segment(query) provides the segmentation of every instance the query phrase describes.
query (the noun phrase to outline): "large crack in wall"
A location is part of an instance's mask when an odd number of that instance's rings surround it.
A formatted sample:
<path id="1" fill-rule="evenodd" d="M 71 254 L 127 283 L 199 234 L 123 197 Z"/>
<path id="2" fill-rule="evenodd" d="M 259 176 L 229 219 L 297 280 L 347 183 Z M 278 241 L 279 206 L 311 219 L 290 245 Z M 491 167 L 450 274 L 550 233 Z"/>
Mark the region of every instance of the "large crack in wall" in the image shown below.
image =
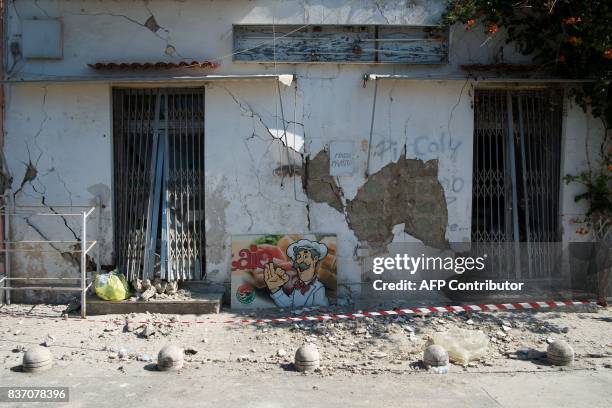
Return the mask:
<path id="1" fill-rule="evenodd" d="M 445 236 L 448 217 L 447 206 L 443 188 L 438 179 L 438 160 L 431 160 L 426 162 L 416 159 L 407 159 L 405 155 L 400 156 L 398 161 L 387 165 L 374 174 L 370 175 L 353 200 L 348 200 L 344 208 L 341 199 L 341 191 L 333 178 L 329 174 L 329 157 L 326 151 L 322 151 L 313 158 L 307 161 L 307 170 L 303 177 L 304 189 L 308 197 L 315 202 L 327 203 L 338 211 L 346 213 L 349 226 L 354 232 L 359 240 L 376 247 L 388 244 L 393 238 L 393 226 L 404 223 L 404 231 L 427 245 L 438 248 L 444 248 L 448 246 Z"/>

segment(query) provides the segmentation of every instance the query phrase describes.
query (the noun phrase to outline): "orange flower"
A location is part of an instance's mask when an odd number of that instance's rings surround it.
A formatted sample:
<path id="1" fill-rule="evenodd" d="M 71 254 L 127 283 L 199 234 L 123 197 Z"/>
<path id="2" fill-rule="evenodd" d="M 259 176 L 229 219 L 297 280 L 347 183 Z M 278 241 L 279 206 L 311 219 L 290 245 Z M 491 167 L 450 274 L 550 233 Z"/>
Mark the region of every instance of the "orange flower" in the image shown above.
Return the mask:
<path id="1" fill-rule="evenodd" d="M 612 164 L 609 164 L 607 167 L 607 169 L 608 171 L 612 172 Z"/>
<path id="2" fill-rule="evenodd" d="M 473 19 L 469 19 L 466 23 L 465 25 L 465 29 L 468 30 L 472 29 L 470 28 L 477 22 Z"/>
<path id="3" fill-rule="evenodd" d="M 581 18 L 579 17 L 569 17 L 564 19 L 563 18 L 562 23 L 565 25 L 576 25 L 576 24 L 581 22 Z"/>
<path id="4" fill-rule="evenodd" d="M 489 25 L 488 32 L 489 33 L 493 35 L 494 34 L 498 31 L 498 27 L 497 24 L 494 23 Z"/>
<path id="5" fill-rule="evenodd" d="M 603 53 L 604 58 L 607 59 L 612 59 L 612 49 L 606 49 Z"/>
<path id="6" fill-rule="evenodd" d="M 574 36 L 570 36 L 567 40 L 567 42 L 574 46 L 580 45 L 579 44 L 583 41 L 579 38 Z"/>

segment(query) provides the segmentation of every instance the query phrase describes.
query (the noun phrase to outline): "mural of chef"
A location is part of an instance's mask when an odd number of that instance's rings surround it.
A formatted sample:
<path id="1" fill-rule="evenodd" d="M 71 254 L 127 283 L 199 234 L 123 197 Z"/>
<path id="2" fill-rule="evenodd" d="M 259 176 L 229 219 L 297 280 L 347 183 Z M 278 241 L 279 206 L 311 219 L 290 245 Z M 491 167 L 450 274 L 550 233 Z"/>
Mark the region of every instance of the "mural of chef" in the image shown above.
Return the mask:
<path id="1" fill-rule="evenodd" d="M 288 246 L 286 253 L 291 260 L 294 268 L 297 273 L 298 281 L 294 284 L 292 292 L 288 294 L 281 288 L 290 280 L 288 274 L 282 269 L 271 263 L 266 264 L 264 271 L 264 280 L 273 300 L 278 307 L 298 308 L 306 306 L 328 306 L 329 302 L 325 292 L 325 286 L 318 280 L 317 271 L 317 265 L 328 255 L 328 249 L 326 245 L 322 243 L 305 239 L 302 239 Z"/>

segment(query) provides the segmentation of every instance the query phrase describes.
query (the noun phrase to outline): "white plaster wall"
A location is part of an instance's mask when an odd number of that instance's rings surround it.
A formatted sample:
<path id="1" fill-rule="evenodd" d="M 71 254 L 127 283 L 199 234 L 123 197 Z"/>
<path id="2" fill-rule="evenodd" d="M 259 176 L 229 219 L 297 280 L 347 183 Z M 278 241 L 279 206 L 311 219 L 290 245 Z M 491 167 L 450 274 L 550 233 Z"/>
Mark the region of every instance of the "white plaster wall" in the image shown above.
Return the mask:
<path id="1" fill-rule="evenodd" d="M 566 103 L 566 114 L 564 118 L 563 143 L 562 149 L 561 176 L 570 175 L 577 175 L 590 168 L 595 171 L 602 165 L 599 159 L 604 128 L 602 122 L 584 111 L 572 101 L 567 98 Z M 585 192 L 586 188 L 578 183 L 569 183 L 561 182 L 560 213 L 563 242 L 578 242 L 587 241 L 592 238 L 592 232 L 590 228 L 585 222 L 584 215 L 588 209 L 588 201 L 575 202 L 574 197 Z M 588 229 L 589 233 L 585 234 L 577 232 L 582 228 Z"/>
<path id="2" fill-rule="evenodd" d="M 16 78 L 38 78 L 51 75 L 62 76 L 96 75 L 86 64 L 96 62 L 176 61 L 184 58 L 220 61 L 223 73 L 268 72 L 275 70 L 271 65 L 232 63 L 232 24 L 262 23 L 295 24 L 383 24 L 430 25 L 438 24 L 445 5 L 443 0 L 244 0 L 174 0 L 40 0 L 14 2 L 8 10 L 8 38 L 10 42 L 20 43 L 23 19 L 44 18 L 62 19 L 64 33 L 64 59 L 51 61 L 14 59 L 9 56 L 9 76 Z M 507 45 L 501 32 L 492 37 L 484 36 L 482 27 L 467 31 L 461 26 L 456 26 L 451 33 L 450 64 L 437 66 L 396 66 L 392 65 L 376 67 L 375 71 L 389 73 L 399 72 L 436 77 L 461 74 L 460 64 L 526 60 L 517 54 L 512 45 Z M 153 14 L 161 29 L 154 33 L 145 27 L 143 23 Z M 279 70 L 294 71 L 295 66 L 281 65 Z"/>
<path id="3" fill-rule="evenodd" d="M 36 205 L 46 207 L 32 212 L 80 213 L 84 208 L 76 207 L 59 208 L 55 206 L 86 206 L 95 205 L 96 197 L 100 197 L 105 208 L 102 213 L 101 243 L 102 264 L 112 263 L 111 172 L 111 142 L 109 89 L 107 85 L 12 85 L 7 96 L 5 153 L 13 182 L 16 205 L 21 206 Z M 14 215 L 11 220 L 12 240 L 56 240 L 73 241 L 82 235 L 81 218 L 72 216 L 29 216 L 25 215 Z M 34 252 L 16 253 L 12 256 L 13 274 L 17 276 L 44 276 L 78 277 L 78 268 L 72 263 L 65 260 L 49 245 L 34 244 L 21 247 Z M 97 239 L 97 222 L 95 218 L 88 223 L 88 240 Z M 36 177 L 22 185 L 29 163 L 36 171 Z M 62 251 L 70 250 L 69 244 L 56 244 L 55 249 Z M 18 211 L 27 210 L 20 207 Z"/>
<path id="4" fill-rule="evenodd" d="M 64 59 L 55 61 L 9 61 L 10 78 L 52 81 L 58 77 L 97 75 L 86 64 L 101 61 L 145 62 L 186 58 L 221 60 L 221 67 L 214 73 L 295 73 L 297 82 L 291 87 L 280 86 L 288 135 L 304 140 L 303 153 L 314 155 L 334 140 L 355 141 L 355 176 L 337 178 L 346 199 L 352 199 L 363 182 L 368 150 L 371 150 L 370 174 L 398 158 L 405 148 L 408 158 L 439 159 L 439 179 L 444 188 L 448 206 L 448 241 L 470 241 L 473 112 L 472 107 L 473 81 L 447 79 L 462 74 L 459 64 L 525 60 L 504 44 L 502 35 L 487 39 L 477 29 L 467 32 L 460 26 L 452 31 L 450 64 L 442 66 L 288 65 L 233 64 L 231 60 L 231 25 L 237 23 L 357 23 L 436 24 L 442 9 L 440 1 L 329 0 L 181 1 L 40 0 L 36 2 L 19 1 L 9 8 L 9 41 L 20 42 L 21 18 L 61 18 L 64 28 Z M 206 165 L 207 273 L 211 282 L 228 282 L 231 234 L 305 232 L 309 219 L 311 232 L 330 232 L 338 234 L 339 279 L 345 299 L 359 294 L 363 265 L 353 256 L 358 241 L 341 214 L 326 204 L 310 203 L 308 212 L 300 178 L 282 178 L 273 174 L 275 168 L 288 163 L 287 150 L 277 138 L 283 134 L 278 90 L 274 81 L 222 81 L 206 85 Z M 39 175 L 17 195 L 18 203 L 39 203 L 43 194 L 48 202 L 90 203 L 96 193 L 104 192 L 105 202 L 111 203 L 112 167 L 110 96 L 112 84 L 60 83 L 45 82 L 39 85 L 8 84 L 6 155 L 14 178 L 13 189 L 18 189 L 30 159 L 35 164 Z M 584 166 L 583 136 L 601 137 L 601 127 L 576 107 L 569 107 L 566 121 L 564 174 Z M 65 261 L 53 254 L 24 257 L 17 262 L 18 273 L 60 275 L 68 272 Z M 368 144 L 374 87 L 373 81 L 363 87 L 362 79 L 365 73 L 397 73 L 429 76 L 437 80 L 419 81 L 384 80 L 379 82 L 372 145 Z M 566 233 L 568 218 L 585 211 L 572 201 L 577 185 L 563 188 L 563 219 Z M 104 213 L 104 262 L 112 262 L 112 225 L 110 207 Z M 72 235 L 62 222 L 38 221 L 45 234 L 67 238 Z M 17 239 L 38 239 L 32 228 L 21 224 L 16 227 Z M 152 14 L 163 28 L 155 34 L 141 25 Z M 395 243 L 414 240 L 397 229 L 394 238 Z M 299 155 L 291 154 L 292 160 L 300 161 Z M 166 54 L 169 45 L 177 52 Z M 69 224 L 79 233 L 78 224 Z"/>

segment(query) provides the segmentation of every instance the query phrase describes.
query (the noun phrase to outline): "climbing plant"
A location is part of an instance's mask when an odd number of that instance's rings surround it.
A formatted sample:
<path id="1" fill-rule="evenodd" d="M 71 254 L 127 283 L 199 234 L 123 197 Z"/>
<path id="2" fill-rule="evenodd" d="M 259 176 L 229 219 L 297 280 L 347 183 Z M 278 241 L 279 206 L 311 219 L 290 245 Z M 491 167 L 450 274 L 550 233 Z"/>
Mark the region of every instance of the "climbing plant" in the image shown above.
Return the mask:
<path id="1" fill-rule="evenodd" d="M 488 36 L 496 36 L 502 28 L 507 34 L 506 40 L 515 44 L 519 52 L 532 57 L 538 71 L 565 78 L 590 80 L 570 89 L 571 96 L 585 111 L 589 110 L 594 117 L 601 119 L 605 131 L 598 160 L 589 164 L 588 170 L 576 175 L 567 175 L 564 181 L 583 183 L 586 191 L 576 196 L 575 201 L 587 200 L 590 206 L 585 219 L 598 239 L 612 230 L 612 149 L 609 143 L 609 129 L 612 123 L 612 1 L 604 0 L 447 0 L 447 8 L 442 20 L 447 24 L 462 24 L 465 30 L 482 28 Z M 577 233 L 587 233 L 586 229 L 580 228 Z"/>

